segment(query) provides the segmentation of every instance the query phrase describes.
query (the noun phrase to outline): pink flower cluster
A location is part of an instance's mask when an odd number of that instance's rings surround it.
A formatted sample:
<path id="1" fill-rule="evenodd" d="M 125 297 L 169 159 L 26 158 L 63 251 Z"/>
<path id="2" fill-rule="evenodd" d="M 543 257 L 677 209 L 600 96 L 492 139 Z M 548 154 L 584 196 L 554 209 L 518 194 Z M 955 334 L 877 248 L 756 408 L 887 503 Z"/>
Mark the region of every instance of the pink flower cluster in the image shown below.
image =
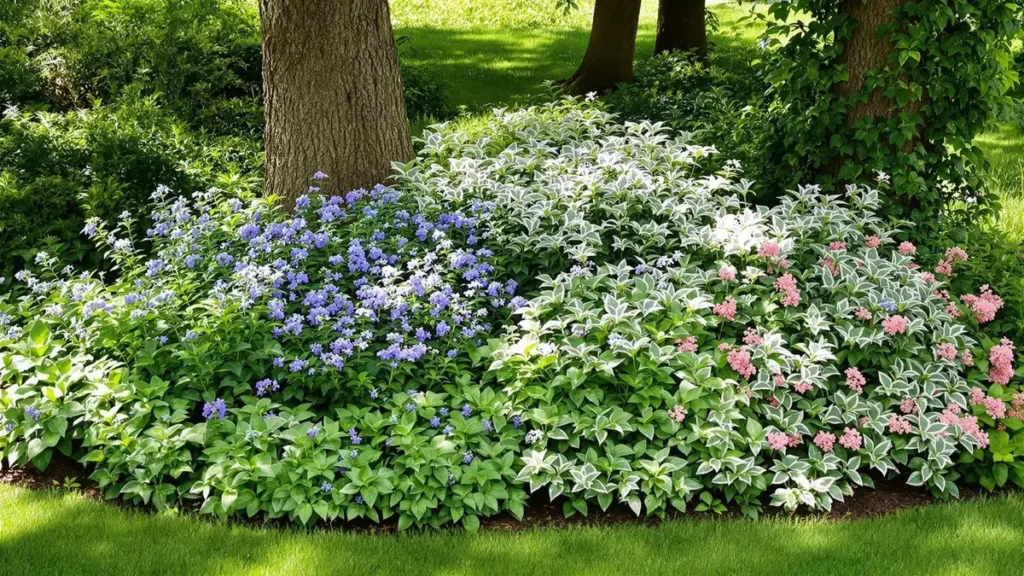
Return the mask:
<path id="1" fill-rule="evenodd" d="M 748 380 L 756 373 L 756 369 L 751 362 L 751 353 L 744 347 L 738 347 L 729 351 L 728 356 L 728 361 L 731 368 L 737 372 L 743 377 Z"/>
<path id="2" fill-rule="evenodd" d="M 789 436 L 783 433 L 769 432 L 767 435 L 767 440 L 770 448 L 779 451 L 785 451 L 789 444 Z"/>
<path id="3" fill-rule="evenodd" d="M 719 279 L 724 281 L 728 281 L 735 280 L 737 275 L 737 271 L 735 267 L 727 265 L 720 268 L 718 274 Z"/>
<path id="4" fill-rule="evenodd" d="M 993 293 L 988 285 L 981 286 L 979 295 L 975 295 L 969 294 L 961 296 L 961 300 L 972 310 L 980 324 L 986 323 L 994 319 L 995 315 L 1003 305 L 1001 298 Z"/>
<path id="5" fill-rule="evenodd" d="M 776 242 L 766 241 L 759 246 L 758 256 L 765 258 L 771 258 L 779 256 L 781 252 L 780 246 Z"/>
<path id="6" fill-rule="evenodd" d="M 863 307 L 858 307 L 854 309 L 854 313 L 855 317 L 859 320 L 866 321 L 870 321 L 872 318 L 872 314 L 867 308 Z"/>
<path id="7" fill-rule="evenodd" d="M 695 336 L 688 336 L 681 339 L 677 339 L 675 343 L 679 352 L 696 352 L 698 348 L 696 338 Z"/>
<path id="8" fill-rule="evenodd" d="M 851 450 L 860 450 L 862 443 L 862 437 L 859 431 L 855 429 L 846 427 L 843 436 L 839 438 L 839 443 L 844 447 Z"/>
<path id="9" fill-rule="evenodd" d="M 786 387 L 787 384 L 784 376 L 780 373 L 773 374 L 773 384 L 777 387 Z"/>
<path id="10" fill-rule="evenodd" d="M 989 356 L 990 365 L 989 378 L 992 382 L 1004 385 L 1010 381 L 1014 371 L 1012 366 L 1014 345 L 1009 339 L 1003 338 L 1000 344 L 994 346 L 990 349 Z"/>
<path id="11" fill-rule="evenodd" d="M 969 367 L 975 365 L 972 351 L 966 348 L 961 355 L 961 361 L 964 365 Z"/>
<path id="12" fill-rule="evenodd" d="M 1001 400 L 988 395 L 979 387 L 972 387 L 970 395 L 970 401 L 972 405 L 979 405 L 984 407 L 988 416 L 997 419 L 1001 419 L 1006 417 L 1006 408 L 1005 403 Z"/>
<path id="13" fill-rule="evenodd" d="M 905 417 L 895 414 L 891 414 L 888 423 L 890 433 L 895 434 L 909 434 L 912 428 L 910 422 Z"/>
<path id="14" fill-rule="evenodd" d="M 900 244 L 899 245 L 897 250 L 899 254 L 907 256 L 911 256 L 916 254 L 916 247 L 911 242 L 905 241 Z"/>
<path id="15" fill-rule="evenodd" d="M 905 317 L 898 315 L 894 315 L 883 319 L 882 324 L 883 331 L 889 335 L 903 334 L 906 330 L 907 324 Z"/>
<path id="16" fill-rule="evenodd" d="M 832 241 L 829 245 L 829 250 L 834 251 L 844 251 L 847 249 L 847 245 L 841 241 Z"/>
<path id="17" fill-rule="evenodd" d="M 846 378 L 846 382 L 847 386 L 859 394 L 863 392 L 863 387 L 866 383 L 866 379 L 859 370 L 857 367 L 852 367 L 845 370 Z"/>
<path id="18" fill-rule="evenodd" d="M 795 391 L 800 394 L 804 394 L 808 392 L 813 389 L 813 385 L 807 382 L 800 382 L 795 385 L 794 388 Z"/>
<path id="19" fill-rule="evenodd" d="M 905 414 L 918 414 L 918 409 L 916 405 L 915 398 L 907 397 L 900 401 L 900 410 Z"/>
<path id="20" fill-rule="evenodd" d="M 877 235 L 871 235 L 866 237 L 865 238 L 864 243 L 867 248 L 874 249 L 881 245 L 881 238 Z"/>
<path id="21" fill-rule="evenodd" d="M 822 261 L 822 265 L 825 270 L 829 272 L 833 276 L 838 276 L 841 271 L 836 261 L 832 257 L 827 257 Z"/>
<path id="22" fill-rule="evenodd" d="M 930 284 L 933 284 L 937 282 L 935 275 L 929 272 L 922 272 L 920 275 L 921 279 Z"/>
<path id="23" fill-rule="evenodd" d="M 814 444 L 824 452 L 829 453 L 833 452 L 833 447 L 836 440 L 835 434 L 823 431 L 819 431 L 814 439 Z"/>
<path id="24" fill-rule="evenodd" d="M 675 405 L 670 409 L 669 413 L 669 417 L 673 420 L 679 423 L 683 422 L 688 413 L 688 412 L 683 406 L 679 405 Z"/>
<path id="25" fill-rule="evenodd" d="M 783 293 L 783 297 L 780 302 L 785 306 L 796 306 L 800 304 L 800 292 L 797 287 L 797 283 L 795 278 L 791 274 L 787 273 L 779 278 L 774 283 L 774 288 L 779 292 Z"/>
<path id="26" fill-rule="evenodd" d="M 763 343 L 755 328 L 747 328 L 744 333 L 743 342 L 748 345 L 760 345 Z"/>
<path id="27" fill-rule="evenodd" d="M 959 426 L 965 435 L 974 437 L 978 441 L 980 448 L 986 448 L 989 443 L 989 439 L 988 434 L 981 430 L 976 417 L 972 416 L 968 416 L 960 417 L 961 407 L 956 404 L 951 404 L 939 415 L 939 421 L 948 426 Z"/>
<path id="28" fill-rule="evenodd" d="M 952 264 L 956 262 L 968 261 L 968 254 L 961 247 L 954 247 L 947 249 L 945 255 L 945 259 L 939 261 L 934 271 L 939 274 L 947 275 L 947 276 L 952 274 Z"/>
<path id="29" fill-rule="evenodd" d="M 936 348 L 936 352 L 937 356 L 945 360 L 955 360 L 958 355 L 957 347 L 953 344 L 948 342 L 944 342 L 939 344 Z"/>
<path id="30" fill-rule="evenodd" d="M 729 297 L 713 307 L 713 313 L 722 317 L 730 321 L 734 320 L 737 310 L 737 301 L 730 297 Z"/>

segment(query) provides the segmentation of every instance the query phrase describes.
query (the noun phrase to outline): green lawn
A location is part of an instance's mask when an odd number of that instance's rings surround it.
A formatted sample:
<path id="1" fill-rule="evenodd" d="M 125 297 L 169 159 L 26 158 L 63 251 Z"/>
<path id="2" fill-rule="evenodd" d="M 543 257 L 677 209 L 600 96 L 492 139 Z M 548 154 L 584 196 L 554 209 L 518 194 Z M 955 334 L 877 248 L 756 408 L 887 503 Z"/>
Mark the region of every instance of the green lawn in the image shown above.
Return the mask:
<path id="1" fill-rule="evenodd" d="M 584 54 L 589 36 L 589 23 L 592 13 L 592 0 L 579 2 L 579 8 L 567 14 L 557 8 L 554 0 L 392 0 L 391 7 L 396 36 L 410 38 L 402 47 L 404 61 L 423 66 L 448 87 L 453 105 L 477 110 L 488 106 L 509 104 L 545 91 L 544 82 L 564 79 L 572 74 Z M 711 35 L 710 40 L 726 48 L 739 43 L 754 44 L 759 28 L 753 21 L 740 22 L 750 9 L 733 4 L 722 4 L 711 7 L 721 23 L 720 32 Z M 637 59 L 649 57 L 653 52 L 657 7 L 656 0 L 643 0 L 636 52 Z"/>
<path id="2" fill-rule="evenodd" d="M 0 485 L 0 574 L 42 576 L 52 574 L 115 576 L 121 574 L 317 574 L 364 575 L 574 574 L 592 576 L 607 574 L 721 574 L 774 575 L 795 574 L 1004 575 L 1021 573 L 1024 562 L 1024 498 L 1017 496 L 978 502 L 963 502 L 906 511 L 875 520 L 832 522 L 813 520 L 720 521 L 708 520 L 673 521 L 659 527 L 634 525 L 516 532 L 434 533 L 401 536 L 255 529 L 181 517 L 151 515 L 122 509 L 69 493 L 30 490 Z"/>

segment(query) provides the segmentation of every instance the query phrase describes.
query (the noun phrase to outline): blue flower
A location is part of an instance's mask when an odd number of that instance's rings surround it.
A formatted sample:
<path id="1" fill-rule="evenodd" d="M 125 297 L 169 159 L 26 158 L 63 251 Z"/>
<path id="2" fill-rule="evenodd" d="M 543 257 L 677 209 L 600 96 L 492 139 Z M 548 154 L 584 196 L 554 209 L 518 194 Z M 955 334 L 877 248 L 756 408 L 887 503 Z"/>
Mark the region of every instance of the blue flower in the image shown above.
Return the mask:
<path id="1" fill-rule="evenodd" d="M 892 299 L 888 298 L 884 298 L 879 302 L 879 306 L 883 309 L 888 312 L 895 312 L 897 308 L 896 303 Z"/>
<path id="2" fill-rule="evenodd" d="M 472 452 L 471 451 L 467 451 L 464 455 L 462 461 L 465 464 L 469 464 L 474 460 L 474 456 Z"/>
<path id="3" fill-rule="evenodd" d="M 330 493 L 333 488 L 333 484 L 329 482 L 324 482 L 321 486 L 320 488 L 323 493 Z"/>
<path id="4" fill-rule="evenodd" d="M 317 437 L 319 435 L 320 431 L 320 430 L 317 425 L 312 427 L 306 433 L 308 437 L 313 438 Z"/>
<path id="5" fill-rule="evenodd" d="M 354 500 L 356 504 L 362 505 L 364 502 L 363 498 L 359 495 L 357 495 Z"/>
<path id="6" fill-rule="evenodd" d="M 461 410 L 461 414 L 465 417 L 469 417 L 470 416 L 472 412 L 472 408 L 467 404 L 465 404 Z"/>
<path id="7" fill-rule="evenodd" d="M 350 436 L 350 440 L 353 445 L 357 445 L 361 444 L 362 440 L 355 428 L 351 428 L 348 432 L 349 436 Z"/>
<path id="8" fill-rule="evenodd" d="M 443 434 L 448 435 L 450 435 L 454 430 L 454 429 L 451 425 L 447 425 L 442 430 Z"/>
<path id="9" fill-rule="evenodd" d="M 25 413 L 27 417 L 34 421 L 38 421 L 42 415 L 39 410 L 33 406 L 29 406 L 25 408 Z"/>
<path id="10" fill-rule="evenodd" d="M 513 427 L 519 429 L 522 425 L 522 420 L 520 416 L 518 415 L 514 415 L 511 420 L 512 420 Z"/>
<path id="11" fill-rule="evenodd" d="M 483 419 L 482 422 L 485 431 L 488 432 L 493 432 L 494 429 L 491 421 L 487 419 Z"/>
<path id="12" fill-rule="evenodd" d="M 218 398 L 211 402 L 205 403 L 202 412 L 202 416 L 208 420 L 215 419 L 223 419 L 226 415 L 226 405 L 223 399 Z"/>
<path id="13" fill-rule="evenodd" d="M 441 421 L 439 417 L 435 416 L 430 419 L 430 425 L 432 428 L 436 428 L 440 426 Z"/>

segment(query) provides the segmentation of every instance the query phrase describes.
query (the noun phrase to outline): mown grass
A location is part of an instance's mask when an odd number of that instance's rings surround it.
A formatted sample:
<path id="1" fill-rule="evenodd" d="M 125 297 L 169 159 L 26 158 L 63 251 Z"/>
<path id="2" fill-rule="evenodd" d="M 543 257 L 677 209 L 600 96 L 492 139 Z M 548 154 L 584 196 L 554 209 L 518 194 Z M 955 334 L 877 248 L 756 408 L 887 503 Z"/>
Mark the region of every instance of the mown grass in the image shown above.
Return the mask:
<path id="1" fill-rule="evenodd" d="M 403 61 L 426 68 L 449 88 L 452 104 L 476 110 L 486 109 L 490 105 L 509 105 L 546 92 L 545 82 L 556 81 L 569 77 L 581 60 L 587 45 L 593 1 L 581 1 L 578 8 L 567 14 L 558 8 L 555 0 L 395 0 L 390 4 L 396 36 L 410 38 L 401 45 Z M 731 3 L 711 7 L 721 23 L 719 32 L 711 35 L 710 40 L 726 48 L 740 44 L 753 45 L 759 28 L 753 21 L 740 21 L 750 10 Z M 643 0 L 636 52 L 638 60 L 653 54 L 657 8 L 656 0 Z"/>
<path id="2" fill-rule="evenodd" d="M 441 532 L 397 536 L 318 531 L 313 532 L 261 529 L 128 511 L 66 492 L 28 490 L 0 485 L 0 575 L 58 575 L 181 574 L 264 575 L 307 574 L 457 575 L 496 574 L 540 576 L 549 574 L 598 575 L 613 574 L 876 575 L 1018 575 L 1024 565 L 1024 499 L 1018 496 L 934 506 L 906 511 L 878 519 L 843 522 L 812 520 L 681 520 L 659 526 L 629 525 L 472 534 Z"/>

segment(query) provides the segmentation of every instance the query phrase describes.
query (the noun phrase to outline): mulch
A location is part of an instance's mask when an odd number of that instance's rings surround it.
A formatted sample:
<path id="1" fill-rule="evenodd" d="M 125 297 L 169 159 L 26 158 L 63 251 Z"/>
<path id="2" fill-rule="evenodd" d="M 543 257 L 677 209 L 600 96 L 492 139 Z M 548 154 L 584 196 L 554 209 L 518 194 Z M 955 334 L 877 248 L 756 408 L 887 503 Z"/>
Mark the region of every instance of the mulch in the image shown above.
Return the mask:
<path id="1" fill-rule="evenodd" d="M 637 517 L 627 505 L 614 504 L 605 512 L 593 506 L 587 517 L 578 514 L 565 518 L 561 501 L 549 502 L 545 489 L 529 497 L 523 520 L 519 520 L 506 513 L 481 520 L 481 530 L 512 531 L 579 526 L 608 526 L 629 524 L 655 526 L 664 521 L 656 518 Z M 875 488 L 860 488 L 842 502 L 835 502 L 829 513 L 797 512 L 796 517 L 822 519 L 830 521 L 845 521 L 878 517 L 905 509 L 930 505 L 940 502 L 924 487 L 913 487 L 894 479 L 874 478 Z M 66 479 L 74 479 L 80 486 L 75 490 L 91 498 L 102 500 L 102 496 L 89 479 L 87 472 L 81 464 L 63 456 L 56 456 L 44 472 L 29 468 L 14 468 L 0 464 L 0 483 L 15 485 L 32 489 L 62 489 Z M 392 533 L 397 531 L 397 517 L 378 524 L 363 519 L 352 522 L 319 523 L 316 528 L 335 529 L 358 532 Z M 711 520 L 743 517 L 738 508 L 731 507 L 722 515 L 692 513 L 685 515 L 671 510 L 666 519 L 689 518 Z M 247 525 L 285 528 L 291 526 L 286 521 L 276 520 L 243 519 L 238 522 Z M 764 506 L 762 517 L 789 517 L 787 513 L 774 507 Z M 961 487 L 961 499 L 973 499 L 981 494 L 971 487 Z M 107 502 L 144 511 L 148 509 L 119 500 L 105 500 Z"/>

